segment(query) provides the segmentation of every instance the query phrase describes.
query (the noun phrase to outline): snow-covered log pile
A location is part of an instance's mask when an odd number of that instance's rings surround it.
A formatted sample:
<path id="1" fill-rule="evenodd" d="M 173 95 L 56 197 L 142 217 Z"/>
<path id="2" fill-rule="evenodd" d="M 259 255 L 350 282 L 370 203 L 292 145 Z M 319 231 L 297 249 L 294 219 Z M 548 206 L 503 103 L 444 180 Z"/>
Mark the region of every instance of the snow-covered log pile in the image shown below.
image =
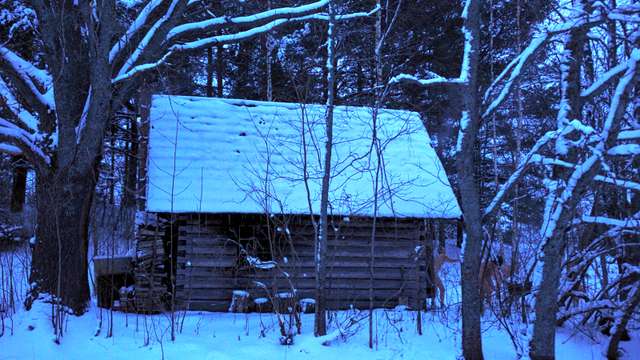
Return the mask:
<path id="1" fill-rule="evenodd" d="M 135 280 L 135 303 L 136 309 L 140 312 L 154 312 L 164 310 L 169 292 L 168 286 L 167 261 L 167 253 L 165 247 L 166 239 L 170 225 L 167 219 L 162 218 L 156 214 L 145 214 L 138 225 L 137 234 L 135 266 L 134 272 Z"/>

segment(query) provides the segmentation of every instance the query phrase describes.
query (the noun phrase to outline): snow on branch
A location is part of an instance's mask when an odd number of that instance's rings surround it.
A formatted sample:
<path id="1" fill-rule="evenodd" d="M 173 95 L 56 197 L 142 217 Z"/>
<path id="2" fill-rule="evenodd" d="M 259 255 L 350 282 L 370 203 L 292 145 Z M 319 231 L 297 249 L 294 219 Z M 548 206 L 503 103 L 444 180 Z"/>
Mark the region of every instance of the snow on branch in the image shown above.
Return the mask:
<path id="1" fill-rule="evenodd" d="M 541 148 L 560 135 L 565 136 L 574 131 L 578 131 L 588 136 L 593 134 L 597 131 L 589 126 L 584 124 L 577 120 L 572 120 L 569 124 L 562 129 L 548 132 L 539 139 L 523 159 L 516 169 L 509 178 L 500 188 L 484 212 L 484 217 L 490 216 L 499 206 L 512 188 L 519 180 L 523 175 L 529 165 L 536 162 L 544 161 L 546 159 L 537 154 Z M 549 159 L 555 165 L 561 164 L 567 167 L 576 168 L 571 164 L 559 160 Z"/>
<path id="2" fill-rule="evenodd" d="M 363 17 L 368 17 L 374 14 L 380 10 L 380 8 L 378 5 L 368 12 L 359 12 L 340 15 L 335 15 L 335 21 L 345 21 Z M 310 20 L 329 21 L 329 15 L 325 13 L 316 13 L 318 14 L 313 14 L 301 17 L 300 20 Z"/>
<path id="3" fill-rule="evenodd" d="M 323 16 L 317 17 L 309 15 L 297 17 L 283 17 L 269 22 L 265 24 L 241 31 L 235 33 L 206 37 L 200 39 L 172 45 L 168 49 L 157 61 L 136 65 L 117 75 L 112 81 L 112 83 L 117 83 L 146 71 L 153 69 L 167 62 L 173 54 L 198 50 L 222 44 L 235 43 L 243 41 L 273 30 L 286 24 L 298 22 L 303 22 L 311 20 L 324 20 Z M 345 20 L 364 16 L 368 16 L 376 12 L 377 8 L 367 13 L 357 13 L 338 16 Z M 296 8 L 304 8 L 306 12 L 320 8 L 319 4 L 324 4 L 325 0 L 308 5 L 304 5 Z"/>
<path id="4" fill-rule="evenodd" d="M 566 185 L 561 194 L 552 216 L 548 218 L 544 233 L 544 239 L 550 239 L 555 234 L 558 222 L 565 212 L 565 205 L 570 199 L 574 198 L 576 189 L 583 187 L 592 179 L 601 181 L 605 180 L 613 180 L 614 184 L 631 189 L 630 182 L 623 182 L 625 185 L 619 185 L 615 179 L 607 178 L 596 174 L 602 165 L 602 157 L 611 143 L 616 140 L 618 127 L 624 115 L 625 109 L 628 102 L 628 94 L 633 87 L 638 74 L 637 64 L 640 59 L 640 49 L 635 48 L 632 52 L 627 63 L 628 67 L 625 73 L 619 80 L 612 98 L 610 104 L 607 116 L 600 134 L 601 141 L 594 147 L 593 152 L 582 164 L 573 167 L 573 171 L 566 183 Z M 636 190 L 639 189 L 640 184 L 636 183 L 631 183 Z"/>
<path id="5" fill-rule="evenodd" d="M 640 155 L 640 144 L 621 144 L 623 145 L 618 145 L 611 148 L 607 151 L 607 154 L 610 155 L 621 156 Z"/>
<path id="6" fill-rule="evenodd" d="M 630 4 L 626 5 L 621 5 L 612 10 L 607 14 L 607 18 L 610 20 L 625 22 L 640 23 L 640 5 L 636 4 Z"/>
<path id="7" fill-rule="evenodd" d="M 563 23 L 550 27 L 539 33 L 523 51 L 511 61 L 488 88 L 485 92 L 483 99 L 485 103 L 488 103 L 491 95 L 496 86 L 504 80 L 509 75 L 508 79 L 495 99 L 489 104 L 482 117 L 486 118 L 499 107 L 509 94 L 514 83 L 521 75 L 524 69 L 536 53 L 555 35 L 561 34 L 580 27 L 587 26 L 594 26 L 605 20 L 599 12 L 595 12 L 592 14 L 582 14 Z M 407 74 L 400 74 L 394 77 L 390 81 L 391 84 L 400 83 L 411 83 L 423 86 L 454 84 L 464 84 L 467 82 L 468 70 L 468 59 L 472 38 L 469 32 L 463 27 L 463 33 L 465 41 L 465 48 L 461 72 L 458 78 L 450 79 L 437 75 L 427 79 L 420 79 L 415 76 Z M 462 16 L 465 19 L 468 5 L 466 1 Z"/>
<path id="8" fill-rule="evenodd" d="M 35 166 L 44 168 L 50 164 L 50 159 L 40 147 L 36 144 L 36 140 L 41 138 L 42 134 L 38 133 L 38 119 L 31 111 L 37 112 L 40 118 L 48 116 L 55 107 L 53 99 L 52 81 L 48 73 L 37 68 L 4 46 L 0 45 L 0 68 L 2 72 L 0 79 L 0 102 L 7 111 L 8 118 L 0 118 L 0 151 L 13 154 L 19 153 L 24 155 L 32 161 Z M 19 98 L 24 100 L 26 105 L 19 102 Z M 5 78 L 12 82 L 11 86 Z"/>
<path id="9" fill-rule="evenodd" d="M 473 36 L 466 24 L 466 20 L 468 19 L 468 10 L 472 0 L 466 0 L 461 16 L 465 21 L 461 31 L 464 37 L 464 47 L 463 58 L 460 71 L 460 75 L 456 78 L 447 78 L 433 72 L 429 72 L 426 74 L 430 77 L 426 79 L 421 79 L 416 76 L 402 73 L 395 76 L 389 80 L 389 84 L 396 84 L 405 83 L 414 84 L 426 87 L 437 85 L 464 85 L 469 82 L 470 58 L 471 60 L 473 45 L 472 47 Z M 458 142 L 460 144 L 464 130 L 462 126 L 462 119 L 461 122 L 461 127 Z M 463 113 L 463 119 L 466 117 Z"/>
<path id="10" fill-rule="evenodd" d="M 640 266 L 635 265 L 628 263 L 624 262 L 626 263 L 623 263 L 624 274 L 628 275 L 637 274 L 635 275 L 640 275 Z"/>
<path id="11" fill-rule="evenodd" d="M 52 85 L 52 80 L 47 72 L 36 67 L 35 66 L 4 46 L 0 45 L 0 57 L 1 57 L 12 65 L 16 70 L 32 79 L 37 81 L 39 86 L 43 88 L 47 88 Z"/>
<path id="12" fill-rule="evenodd" d="M 194 32 L 198 32 L 214 30 L 224 26 L 233 25 L 256 25 L 261 22 L 270 22 L 277 19 L 286 18 L 302 17 L 318 11 L 329 3 L 329 0 L 322 0 L 310 4 L 292 7 L 283 7 L 270 10 L 247 16 L 231 17 L 217 17 L 200 21 L 182 24 L 177 26 L 170 30 L 167 36 L 167 40 Z"/>
<path id="13" fill-rule="evenodd" d="M 91 86 L 90 86 L 86 97 L 85 102 L 81 116 L 75 129 L 76 135 L 76 143 L 79 144 L 82 138 L 83 131 L 86 127 L 89 110 L 91 102 L 93 98 L 93 90 Z"/>
<path id="14" fill-rule="evenodd" d="M 624 130 L 619 132 L 617 139 L 620 140 L 629 140 L 640 139 L 640 129 L 636 130 Z"/>
<path id="15" fill-rule="evenodd" d="M 523 175 L 528 167 L 532 162 L 536 155 L 542 147 L 554 139 L 560 134 L 564 132 L 563 130 L 548 131 L 543 137 L 541 137 L 527 154 L 521 161 L 517 168 L 510 177 L 500 188 L 493 199 L 484 211 L 484 217 L 488 217 L 495 211 L 511 189 L 519 180 Z"/>
<path id="16" fill-rule="evenodd" d="M 628 189 L 636 191 L 640 191 L 640 183 L 608 176 L 596 175 L 594 180 L 614 185 Z"/>
<path id="17" fill-rule="evenodd" d="M 489 117 L 494 110 L 502 103 L 510 92 L 512 86 L 521 74 L 524 68 L 542 46 L 549 38 L 549 34 L 545 33 L 534 38 L 531 43 L 513 62 L 518 61 L 514 66 L 508 65 L 505 69 L 496 79 L 492 85 L 486 90 L 484 98 L 487 102 L 491 92 L 495 85 L 505 77 L 507 71 L 511 71 L 511 75 L 496 98 L 491 103 L 482 115 L 485 118 Z"/>
<path id="18" fill-rule="evenodd" d="M 269 270 L 274 268 L 278 265 L 277 264 L 276 262 L 272 260 L 266 261 L 260 260 L 259 258 L 247 255 L 246 256 L 246 260 L 249 264 L 252 267 L 263 270 Z"/>
<path id="19" fill-rule="evenodd" d="M 637 64 L 640 59 L 640 48 L 634 48 L 627 62 L 628 67 L 625 73 L 620 79 L 613 95 L 607 116 L 603 126 L 602 135 L 603 140 L 599 146 L 599 150 L 604 152 L 605 142 L 607 142 L 615 123 L 623 117 L 627 103 L 626 95 L 633 86 L 637 78 L 638 72 Z"/>
<path id="20" fill-rule="evenodd" d="M 513 85 L 522 74 L 525 68 L 534 56 L 553 36 L 567 32 L 577 28 L 594 26 L 602 22 L 604 19 L 600 13 L 596 12 L 592 14 L 582 14 L 563 23 L 548 27 L 536 35 L 528 46 L 509 63 L 486 90 L 483 97 L 483 102 L 489 104 L 482 117 L 487 118 L 502 104 L 509 94 Z M 510 75 L 494 100 L 489 103 L 492 94 L 494 90 L 508 75 Z"/>
<path id="21" fill-rule="evenodd" d="M 21 88 L 29 94 L 21 94 L 30 100 L 32 106 L 38 109 L 39 112 L 49 112 L 55 108 L 55 105 L 52 94 L 52 81 L 49 75 L 44 71 L 37 68 L 6 47 L 0 45 L 0 66 L 6 74 L 16 81 Z"/>
<path id="22" fill-rule="evenodd" d="M 609 176 L 597 175 L 594 178 L 594 180 L 622 187 L 627 189 L 636 191 L 640 191 L 640 184 L 632 181 L 621 179 Z M 545 165 L 550 165 L 559 166 L 571 169 L 575 169 L 576 165 L 562 160 L 549 158 L 535 154 L 531 160 L 532 162 L 536 162 Z"/>
<path id="23" fill-rule="evenodd" d="M 132 37 L 134 37 L 147 22 L 151 13 L 156 10 L 158 6 L 162 4 L 163 0 L 153 0 L 148 3 L 145 6 L 140 12 L 136 18 L 131 24 L 127 30 L 113 46 L 109 53 L 109 62 L 112 63 L 116 59 L 119 54 L 126 46 Z"/>
<path id="24" fill-rule="evenodd" d="M 249 39 L 274 29 L 285 24 L 298 20 L 296 19 L 278 19 L 267 24 L 233 34 L 227 34 L 203 38 L 201 39 L 171 46 L 165 54 L 161 58 L 154 62 L 137 65 L 124 72 L 118 74 L 112 81 L 114 84 L 132 77 L 142 72 L 150 70 L 159 66 L 167 62 L 171 55 L 175 53 L 190 51 L 206 48 L 217 45 L 230 43 L 234 43 Z"/>
<path id="25" fill-rule="evenodd" d="M 629 228 L 633 229 L 636 228 L 640 228 L 640 219 L 615 219 L 606 217 L 596 216 L 582 216 L 579 221 L 583 223 L 589 223 L 598 224 L 616 227 L 623 228 Z"/>
<path id="26" fill-rule="evenodd" d="M 581 92 L 580 96 L 584 98 L 589 98 L 594 96 L 603 91 L 612 79 L 614 79 L 621 74 L 627 69 L 628 65 L 625 61 L 624 63 L 619 64 L 606 72 L 590 86 L 586 89 Z"/>
<path id="27" fill-rule="evenodd" d="M 627 69 L 624 74 L 619 80 L 609 106 L 609 110 L 600 135 L 600 140 L 592 150 L 592 154 L 582 163 L 578 165 L 569 164 L 573 171 L 567 180 L 564 188 L 559 196 L 550 216 L 545 216 L 543 231 L 544 242 L 554 237 L 558 229 L 558 224 L 563 216 L 568 216 L 566 204 L 576 203 L 576 190 L 583 188 L 592 180 L 603 181 L 630 188 L 640 189 L 640 184 L 622 181 L 623 185 L 619 184 L 617 180 L 610 177 L 604 177 L 597 174 L 602 166 L 602 158 L 608 147 L 618 138 L 619 124 L 622 120 L 628 101 L 628 94 L 633 87 L 638 74 L 637 63 L 640 59 L 640 49 L 634 49 L 627 63 Z M 558 112 L 562 112 L 562 107 Z M 561 161 L 552 159 L 552 161 Z"/>
<path id="28" fill-rule="evenodd" d="M 549 239 L 553 237 L 561 217 L 566 210 L 565 206 L 574 195 L 576 189 L 580 187 L 587 179 L 587 175 L 593 172 L 596 167 L 599 166 L 599 162 L 600 158 L 597 154 L 593 154 L 586 159 L 582 164 L 575 166 L 573 171 L 566 183 L 565 187 L 560 195 L 557 199 L 557 203 L 551 215 L 547 219 L 543 228 L 544 230 L 543 235 L 545 239 Z"/>
<path id="29" fill-rule="evenodd" d="M 559 311 L 557 317 L 557 321 L 561 323 L 574 316 L 598 310 L 609 309 L 616 309 L 619 305 L 608 299 L 603 300 L 596 300 L 587 302 L 579 306 L 568 309 L 564 309 Z"/>
<path id="30" fill-rule="evenodd" d="M 310 20 L 328 20 L 328 15 L 319 14 L 313 15 L 314 14 L 296 17 L 287 17 L 276 19 L 265 24 L 242 31 L 236 33 L 207 37 L 174 45 L 170 47 L 169 52 L 193 50 L 201 49 L 220 44 L 233 43 L 245 40 L 270 31 L 283 25 L 288 23 L 309 21 Z M 375 7 L 372 11 L 365 13 L 356 13 L 336 16 L 336 19 L 346 20 L 361 17 L 369 16 L 377 11 Z"/>
<path id="31" fill-rule="evenodd" d="M 629 22 L 640 23 L 640 15 L 637 14 L 633 15 L 628 15 L 616 13 L 612 13 L 608 14 L 608 19 L 624 22 Z"/>
<path id="32" fill-rule="evenodd" d="M 405 74 L 400 74 L 395 76 L 389 80 L 390 84 L 407 83 L 411 83 L 426 87 L 428 86 L 437 85 L 460 84 L 464 83 L 458 78 L 446 78 L 436 74 L 432 73 L 434 76 L 430 78 L 426 79 L 421 79 L 413 75 Z"/>
<path id="33" fill-rule="evenodd" d="M 29 133 L 23 129 L 5 119 L 0 118 L 0 143 L 11 145 L 2 147 L 11 150 L 15 148 L 19 149 L 21 153 L 26 155 L 36 166 L 45 167 L 50 164 L 50 158 L 44 153 L 40 147 L 36 145 L 34 137 Z"/>
<path id="34" fill-rule="evenodd" d="M 22 151 L 17 147 L 9 144 L 1 143 L 0 144 L 0 153 L 3 153 L 11 155 L 21 155 Z"/>
<path id="35" fill-rule="evenodd" d="M 14 95 L 12 91 L 2 77 L 0 75 L 0 104 L 4 104 L 7 108 L 14 116 L 19 123 L 17 125 L 30 131 L 35 132 L 38 128 L 36 119 L 30 112 L 23 108 Z"/>
<path id="36" fill-rule="evenodd" d="M 117 75 L 120 76 L 127 72 L 140 58 L 147 47 L 151 42 L 162 25 L 166 23 L 170 20 L 173 15 L 176 8 L 180 0 L 173 0 L 168 9 L 164 13 L 146 32 L 144 36 L 134 51 L 126 60 Z"/>

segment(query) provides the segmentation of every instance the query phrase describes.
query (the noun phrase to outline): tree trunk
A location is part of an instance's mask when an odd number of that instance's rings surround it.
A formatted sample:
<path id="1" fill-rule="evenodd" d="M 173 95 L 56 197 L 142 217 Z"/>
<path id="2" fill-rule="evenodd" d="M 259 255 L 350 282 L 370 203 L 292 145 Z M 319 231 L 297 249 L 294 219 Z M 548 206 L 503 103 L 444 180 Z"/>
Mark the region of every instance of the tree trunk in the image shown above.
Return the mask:
<path id="1" fill-rule="evenodd" d="M 221 98 L 223 97 L 224 67 L 223 61 L 223 57 L 224 49 L 222 45 L 217 45 L 216 50 L 216 64 L 217 92 L 217 96 Z"/>
<path id="2" fill-rule="evenodd" d="M 334 6 L 330 1 L 329 6 L 329 17 L 327 50 L 328 55 L 326 64 L 327 72 L 327 90 L 326 115 L 325 119 L 326 125 L 326 135 L 324 164 L 321 194 L 320 211 L 320 218 L 315 247 L 316 277 L 316 304 L 315 309 L 314 332 L 314 336 L 321 336 L 326 335 L 327 329 L 327 324 L 325 291 L 326 273 L 326 257 L 328 237 L 328 216 L 329 194 L 331 175 L 331 162 L 333 142 L 333 116 L 335 71 L 334 64 L 335 54 L 334 23 L 335 17 L 334 10 Z"/>
<path id="3" fill-rule="evenodd" d="M 129 150 L 125 158 L 126 162 L 125 167 L 124 191 L 122 203 L 122 207 L 135 209 L 137 196 L 137 181 L 139 144 L 138 135 L 138 123 L 135 115 L 129 118 L 129 133 L 128 137 L 129 143 Z"/>
<path id="4" fill-rule="evenodd" d="M 213 68 L 214 70 L 213 61 L 213 50 L 210 46 L 207 50 L 207 60 L 206 73 L 207 77 L 206 86 L 206 96 L 209 97 L 213 97 L 214 92 L 213 91 Z M 216 57 L 219 57 L 219 53 L 218 56 Z"/>
<path id="5" fill-rule="evenodd" d="M 370 239 L 369 268 L 369 307 L 368 324 L 369 348 L 373 350 L 373 330 L 374 326 L 373 319 L 374 282 L 375 256 L 375 246 L 377 219 L 378 201 L 379 179 L 381 167 L 378 148 L 377 129 L 377 117 L 383 93 L 378 89 L 382 84 L 382 25 L 382 10 L 379 10 L 376 15 L 375 32 L 375 67 L 376 71 L 375 84 L 375 102 L 372 117 L 372 143 L 376 153 L 376 165 L 374 185 L 373 189 L 374 199 L 374 213 Z M 381 0 L 376 0 L 376 7 L 381 7 Z"/>
<path id="6" fill-rule="evenodd" d="M 460 178 L 460 195 L 462 200 L 461 204 L 464 215 L 464 224 L 467 236 L 464 245 L 464 257 L 461 266 L 462 277 L 461 281 L 462 289 L 462 328 L 463 334 L 462 339 L 463 355 L 466 360 L 477 359 L 483 359 L 481 325 L 482 301 L 480 294 L 480 284 L 479 280 L 480 266 L 480 258 L 483 238 L 481 220 L 479 191 L 478 186 L 472 174 L 475 170 L 473 158 L 459 160 L 458 171 Z"/>
<path id="7" fill-rule="evenodd" d="M 130 249 L 135 236 L 135 217 L 138 194 L 137 184 L 138 180 L 137 174 L 138 174 L 139 149 L 138 128 L 137 116 L 133 115 L 128 119 L 129 123 L 128 142 L 129 143 L 128 150 L 125 157 L 125 168 L 124 191 L 122 195 L 122 211 L 124 212 L 123 231 L 124 236 L 127 242 L 127 249 Z"/>
<path id="8" fill-rule="evenodd" d="M 115 119 L 113 119 L 110 127 L 109 138 L 110 163 L 109 172 L 108 186 L 109 190 L 108 203 L 113 206 L 115 203 L 115 195 L 116 173 L 116 164 L 115 160 L 116 154 L 116 146 L 117 128 L 116 124 Z"/>
<path id="9" fill-rule="evenodd" d="M 530 346 L 530 355 L 532 360 L 548 360 L 555 359 L 555 348 L 556 316 L 558 308 L 557 295 L 561 270 L 562 248 L 564 240 L 564 234 L 559 234 L 553 238 L 548 240 L 543 249 L 543 262 L 542 281 L 536 297 L 535 310 L 536 316 L 534 327 L 533 335 Z"/>
<path id="10" fill-rule="evenodd" d="M 10 206 L 10 210 L 14 213 L 18 213 L 22 212 L 25 201 L 26 186 L 27 176 L 27 168 L 24 163 L 24 161 L 21 157 L 17 156 L 12 159 L 14 166 L 12 188 Z"/>
<path id="11" fill-rule="evenodd" d="M 530 344 L 530 355 L 533 360 L 546 360 L 555 359 L 555 348 L 556 316 L 558 308 L 558 289 L 561 272 L 562 255 L 565 242 L 565 232 L 570 225 L 573 215 L 571 209 L 575 208 L 577 201 L 578 194 L 574 194 L 572 199 L 562 206 L 565 210 L 558 218 L 555 230 L 543 239 L 543 262 L 542 279 L 536 296 L 535 311 L 536 316 L 532 338 Z M 583 41 L 587 30 L 579 29 L 570 32 L 565 48 L 565 53 L 561 64 L 564 68 L 561 78 L 562 101 L 566 102 L 566 109 L 560 109 L 557 121 L 558 130 L 563 127 L 565 119 L 581 119 L 582 109 L 582 103 L 580 98 L 581 84 L 580 78 L 584 48 Z M 555 167 L 553 176 L 560 181 L 570 176 L 569 171 Z M 570 160 L 576 154 L 567 154 Z M 567 141 L 560 138 L 558 142 Z"/>
<path id="12" fill-rule="evenodd" d="M 625 306 L 621 316 L 618 314 L 619 317 L 615 321 L 614 331 L 611 337 L 607 350 L 607 359 L 614 360 L 619 358 L 619 354 L 618 350 L 620 341 L 623 340 L 623 336 L 628 332 L 626 328 L 633 315 L 635 310 L 640 304 L 640 284 L 637 283 L 638 279 L 635 277 L 636 282 L 633 286 L 631 297 L 625 304 Z"/>
<path id="13" fill-rule="evenodd" d="M 265 36 L 265 48 L 266 76 L 266 83 L 267 81 L 266 90 L 266 100 L 269 102 L 273 101 L 272 71 L 272 60 L 273 40 L 271 35 L 268 31 Z M 267 9 L 271 11 L 271 1 L 267 0 Z"/>
<path id="14" fill-rule="evenodd" d="M 92 169 L 84 173 L 55 172 L 49 176 L 38 174 L 36 187 L 37 197 L 37 217 L 36 242 L 33 248 L 33 259 L 30 282 L 35 284 L 26 305 L 28 309 L 32 301 L 36 299 L 39 293 L 47 293 L 58 298 L 78 316 L 86 310 L 90 295 L 87 270 L 88 234 L 89 216 L 97 175 Z"/>
<path id="15" fill-rule="evenodd" d="M 483 238 L 482 225 L 482 218 L 477 169 L 478 133 L 480 120 L 478 98 L 478 76 L 480 25 L 480 1 L 470 0 L 466 5 L 467 9 L 464 25 L 465 33 L 470 35 L 466 39 L 464 59 L 461 77 L 466 77 L 467 83 L 461 88 L 462 98 L 462 112 L 458 137 L 458 153 L 456 163 L 459 182 L 460 196 L 460 202 L 464 216 L 464 224 L 467 236 L 464 246 L 464 257 L 461 265 L 462 305 L 462 345 L 463 355 L 466 360 L 477 359 L 483 359 L 482 344 L 481 321 L 482 300 L 480 296 L 480 284 L 479 279 L 482 242 Z"/>

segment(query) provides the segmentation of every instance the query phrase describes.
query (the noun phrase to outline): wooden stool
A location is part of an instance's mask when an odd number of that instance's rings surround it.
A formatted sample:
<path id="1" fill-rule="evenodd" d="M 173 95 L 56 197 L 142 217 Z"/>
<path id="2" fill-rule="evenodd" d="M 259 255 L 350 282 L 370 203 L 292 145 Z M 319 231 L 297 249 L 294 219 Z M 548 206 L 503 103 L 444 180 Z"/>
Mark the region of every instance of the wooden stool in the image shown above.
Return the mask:
<path id="1" fill-rule="evenodd" d="M 242 290 L 234 290 L 232 294 L 232 300 L 228 311 L 230 312 L 243 313 L 248 312 L 249 308 L 249 292 Z"/>
<path id="2" fill-rule="evenodd" d="M 299 301 L 300 307 L 300 312 L 303 313 L 314 313 L 315 311 L 315 299 L 311 298 L 304 298 Z"/>
<path id="3" fill-rule="evenodd" d="M 274 306 L 275 308 L 277 305 L 277 311 L 282 314 L 287 314 L 295 312 L 296 308 L 296 303 L 294 298 L 294 294 L 290 292 L 281 292 L 277 293 L 275 297 L 276 303 Z"/>
<path id="4" fill-rule="evenodd" d="M 256 312 L 262 313 L 266 313 L 271 312 L 271 305 L 268 298 L 260 297 L 262 298 L 258 298 L 254 299 L 254 302 L 256 306 Z"/>

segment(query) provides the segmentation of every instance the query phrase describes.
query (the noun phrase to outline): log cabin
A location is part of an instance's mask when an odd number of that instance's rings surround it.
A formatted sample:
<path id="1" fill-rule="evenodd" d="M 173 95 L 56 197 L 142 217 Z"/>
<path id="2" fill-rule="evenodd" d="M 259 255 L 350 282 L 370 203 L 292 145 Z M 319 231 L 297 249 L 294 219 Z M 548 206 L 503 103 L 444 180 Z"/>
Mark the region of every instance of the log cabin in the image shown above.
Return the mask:
<path id="1" fill-rule="evenodd" d="M 135 266 L 135 302 L 139 311 L 161 311 L 166 308 L 215 311 L 270 311 L 283 303 L 313 304 L 315 284 L 315 240 L 319 217 L 325 143 L 325 106 L 319 105 L 180 96 L 153 95 L 142 113 L 142 157 L 146 165 L 140 170 L 145 194 L 137 220 L 138 224 Z M 408 111 L 345 106 L 336 106 L 334 120 L 329 205 L 329 234 L 326 260 L 328 277 L 325 285 L 330 309 L 407 306 L 421 309 L 433 292 L 430 271 L 435 240 L 455 235 L 461 212 L 443 166 L 432 146 L 419 114 Z"/>

